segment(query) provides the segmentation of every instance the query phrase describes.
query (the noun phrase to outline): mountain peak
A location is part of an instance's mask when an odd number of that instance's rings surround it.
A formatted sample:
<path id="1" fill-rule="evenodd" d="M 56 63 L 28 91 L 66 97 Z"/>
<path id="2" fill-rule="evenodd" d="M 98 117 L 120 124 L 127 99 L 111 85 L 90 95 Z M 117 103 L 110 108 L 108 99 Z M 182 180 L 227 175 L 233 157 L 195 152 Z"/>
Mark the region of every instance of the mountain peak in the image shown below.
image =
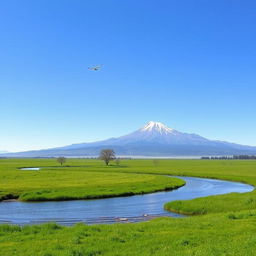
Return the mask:
<path id="1" fill-rule="evenodd" d="M 220 141 L 209 140 L 196 134 L 184 133 L 171 128 L 160 122 L 149 121 L 144 127 L 129 134 L 119 137 L 96 142 L 75 144 L 63 147 L 34 151 L 0 154 L 1 157 L 55 157 L 62 156 L 75 157 L 79 156 L 83 157 L 88 156 L 97 156 L 99 152 L 103 148 L 113 148 L 119 156 L 155 156 L 159 157 L 164 156 L 194 156 L 225 155 L 252 155 L 256 154 L 256 147 L 251 147 Z"/>
<path id="2" fill-rule="evenodd" d="M 175 131 L 171 128 L 170 128 L 164 124 L 160 122 L 157 122 L 151 121 L 147 123 L 144 127 L 139 130 L 144 131 L 150 132 L 155 131 L 160 133 L 163 134 L 173 133 L 171 132 Z"/>

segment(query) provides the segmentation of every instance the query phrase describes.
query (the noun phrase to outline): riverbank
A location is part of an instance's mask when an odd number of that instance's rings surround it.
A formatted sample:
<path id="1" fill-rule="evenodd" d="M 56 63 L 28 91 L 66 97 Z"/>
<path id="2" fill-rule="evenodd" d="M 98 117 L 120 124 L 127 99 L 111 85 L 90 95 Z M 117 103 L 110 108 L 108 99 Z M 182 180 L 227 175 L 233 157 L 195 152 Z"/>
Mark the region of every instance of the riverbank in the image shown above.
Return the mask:
<path id="1" fill-rule="evenodd" d="M 255 241 L 255 232 L 256 210 L 230 214 L 211 214 L 203 216 L 197 216 L 190 218 L 159 218 L 147 222 L 132 224 L 97 225 L 89 226 L 80 224 L 70 227 L 66 227 L 53 224 L 48 224 L 22 227 L 18 226 L 0 225 L 0 240 L 1 244 L 0 251 L 1 255 L 7 256 L 11 256 L 15 255 L 20 256 L 81 256 L 95 255 L 112 256 L 132 256 L 136 255 L 145 256 L 153 255 L 162 256 L 189 256 L 193 255 L 200 256 L 217 256 L 221 255 L 230 256 L 254 256 L 256 248 Z"/>
<path id="2" fill-rule="evenodd" d="M 212 195 L 223 194 L 234 192 L 244 193 L 253 190 L 252 186 L 241 183 L 193 177 L 182 177 L 186 185 L 176 190 L 125 197 L 118 197 L 94 200 L 76 200 L 70 201 L 48 202 L 27 203 L 21 202 L 7 202 L 0 204 L 0 222 L 22 225 L 29 225 L 40 224 L 52 221 L 62 225 L 74 225 L 82 222 L 88 224 L 111 224 L 120 222 L 127 223 L 146 221 L 158 217 L 168 216 L 171 217 L 186 217 L 183 215 L 175 214 L 172 212 L 168 212 L 163 209 L 163 205 L 168 201 L 185 200 Z"/>
<path id="3" fill-rule="evenodd" d="M 15 199 L 21 201 L 35 202 L 40 201 L 63 201 L 70 200 L 93 199 L 107 198 L 125 196 L 129 196 L 139 194 L 145 194 L 160 191 L 166 191 L 178 188 L 185 184 L 184 180 L 165 176 L 117 172 L 116 169 L 122 170 L 128 168 L 125 166 L 105 166 L 101 161 L 90 161 L 83 165 L 78 161 L 77 165 L 59 167 L 54 159 L 0 159 L 0 200 L 11 200 Z M 28 166 L 37 166 L 44 167 L 37 171 L 31 170 L 22 170 L 21 167 Z"/>

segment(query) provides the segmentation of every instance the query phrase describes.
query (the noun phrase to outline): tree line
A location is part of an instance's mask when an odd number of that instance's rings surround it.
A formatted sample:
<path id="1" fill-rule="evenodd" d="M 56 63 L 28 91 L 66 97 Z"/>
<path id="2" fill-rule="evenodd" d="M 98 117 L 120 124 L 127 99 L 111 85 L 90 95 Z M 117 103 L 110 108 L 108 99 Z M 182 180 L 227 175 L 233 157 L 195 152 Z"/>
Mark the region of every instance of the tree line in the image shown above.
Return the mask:
<path id="1" fill-rule="evenodd" d="M 231 156 L 213 156 L 201 157 L 201 159 L 206 160 L 211 160 L 209 159 L 214 160 L 256 160 L 256 155 L 235 155 Z"/>

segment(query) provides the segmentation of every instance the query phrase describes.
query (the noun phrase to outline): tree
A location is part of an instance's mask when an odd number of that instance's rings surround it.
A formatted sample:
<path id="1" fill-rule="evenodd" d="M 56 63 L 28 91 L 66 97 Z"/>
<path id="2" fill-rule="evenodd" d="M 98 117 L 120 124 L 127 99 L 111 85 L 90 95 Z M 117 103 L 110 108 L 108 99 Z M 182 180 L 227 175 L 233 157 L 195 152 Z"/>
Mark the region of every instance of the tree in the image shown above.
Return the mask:
<path id="1" fill-rule="evenodd" d="M 55 160 L 57 160 L 57 162 L 61 164 L 61 166 L 66 162 L 66 158 L 64 157 L 59 157 Z"/>
<path id="2" fill-rule="evenodd" d="M 101 150 L 99 158 L 104 161 L 106 165 L 108 165 L 110 161 L 115 159 L 115 154 L 114 150 L 110 149 L 104 149 L 102 150 Z"/>

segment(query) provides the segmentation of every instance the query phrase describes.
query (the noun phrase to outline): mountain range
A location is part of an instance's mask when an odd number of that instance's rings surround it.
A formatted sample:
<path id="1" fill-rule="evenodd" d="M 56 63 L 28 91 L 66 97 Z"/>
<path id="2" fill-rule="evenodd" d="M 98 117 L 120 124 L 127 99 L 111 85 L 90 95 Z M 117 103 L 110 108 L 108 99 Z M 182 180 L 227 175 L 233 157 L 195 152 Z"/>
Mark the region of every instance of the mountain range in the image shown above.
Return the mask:
<path id="1" fill-rule="evenodd" d="M 210 140 L 196 134 L 184 133 L 171 128 L 159 122 L 150 121 L 143 127 L 127 135 L 116 138 L 111 138 L 106 140 L 89 143 L 74 144 L 62 147 L 40 150 L 4 154 L 0 154 L 0 156 L 13 157 L 55 157 L 59 156 L 74 157 L 83 157 L 98 156 L 101 149 L 108 148 L 114 149 L 114 150 L 118 156 L 132 156 L 136 157 L 143 156 L 161 157 L 188 156 L 210 156 L 223 155 L 246 154 L 251 155 L 256 154 L 256 147 L 236 144 L 223 141 Z"/>

